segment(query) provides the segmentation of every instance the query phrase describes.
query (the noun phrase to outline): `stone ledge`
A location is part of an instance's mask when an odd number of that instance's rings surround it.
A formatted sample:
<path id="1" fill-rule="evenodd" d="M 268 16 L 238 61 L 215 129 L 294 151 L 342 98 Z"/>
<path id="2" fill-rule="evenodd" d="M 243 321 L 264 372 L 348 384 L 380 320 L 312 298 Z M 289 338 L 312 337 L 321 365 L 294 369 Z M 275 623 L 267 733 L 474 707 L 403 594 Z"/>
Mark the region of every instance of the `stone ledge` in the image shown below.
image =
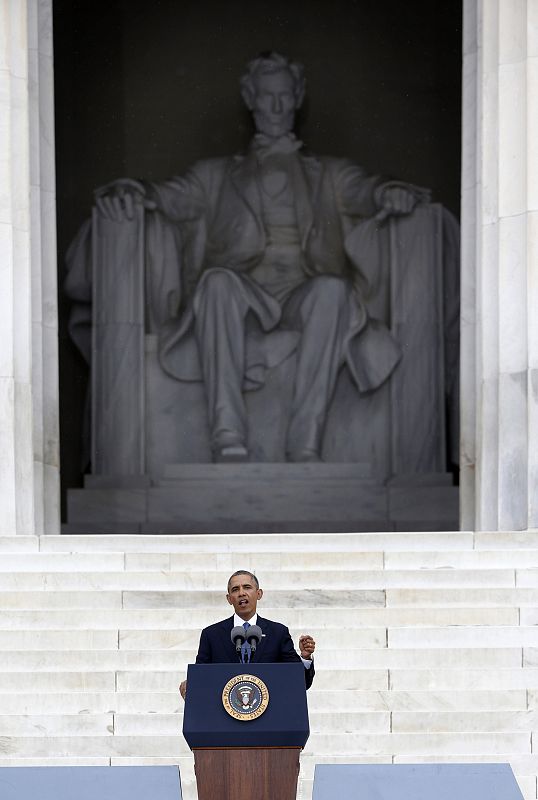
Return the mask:
<path id="1" fill-rule="evenodd" d="M 298 555 L 329 553 L 351 554 L 374 551 L 443 550 L 473 550 L 475 533 L 452 531 L 440 532 L 431 530 L 417 533 L 365 532 L 332 532 L 330 536 L 314 532 L 279 535 L 258 533 L 255 538 L 247 540 L 248 545 L 245 550 L 246 539 L 243 534 L 220 535 L 216 534 L 147 535 L 105 534 L 46 536 L 39 537 L 40 552 L 72 552 L 81 554 L 85 552 L 164 553 L 210 557 L 231 558 L 241 550 L 248 557 L 248 553 L 294 553 Z"/>
<path id="2" fill-rule="evenodd" d="M 122 480 L 115 487 L 111 485 L 112 477 L 89 476 L 84 489 L 68 490 L 68 523 L 63 532 L 97 532 L 100 524 L 106 532 L 156 533 L 233 533 L 317 531 L 379 531 L 421 529 L 456 528 L 458 518 L 458 489 L 450 485 L 450 475 L 405 476 L 399 482 L 397 478 L 385 486 L 369 478 L 364 465 L 351 463 L 288 464 L 251 463 L 247 464 L 174 464 L 166 466 L 163 479 L 154 487 L 137 488 Z"/>

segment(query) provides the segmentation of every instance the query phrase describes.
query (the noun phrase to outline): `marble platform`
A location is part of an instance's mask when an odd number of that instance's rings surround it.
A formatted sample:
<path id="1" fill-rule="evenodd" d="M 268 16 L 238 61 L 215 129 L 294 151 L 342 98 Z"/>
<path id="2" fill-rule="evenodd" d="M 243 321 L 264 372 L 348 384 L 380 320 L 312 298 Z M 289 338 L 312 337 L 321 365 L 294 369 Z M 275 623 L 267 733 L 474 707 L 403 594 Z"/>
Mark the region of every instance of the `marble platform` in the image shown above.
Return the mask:
<path id="1" fill-rule="evenodd" d="M 359 463 L 311 463 L 307 464 L 247 463 L 243 464 L 171 464 L 165 468 L 162 478 L 154 485 L 145 477 L 86 476 L 84 488 L 68 490 L 68 522 L 63 529 L 64 533 L 213 533 L 325 531 L 455 530 L 458 525 L 458 489 L 451 485 L 451 476 L 445 473 L 399 476 L 383 484 L 369 476 L 368 465 Z"/>

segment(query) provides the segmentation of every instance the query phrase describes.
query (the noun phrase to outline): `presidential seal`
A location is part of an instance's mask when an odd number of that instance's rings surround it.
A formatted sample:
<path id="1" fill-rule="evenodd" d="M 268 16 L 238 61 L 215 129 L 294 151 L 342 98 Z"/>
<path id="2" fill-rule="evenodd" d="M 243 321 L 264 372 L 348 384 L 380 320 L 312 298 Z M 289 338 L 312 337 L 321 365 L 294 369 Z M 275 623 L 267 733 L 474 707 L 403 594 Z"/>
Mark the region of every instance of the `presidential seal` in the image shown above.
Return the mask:
<path id="1" fill-rule="evenodd" d="M 222 693 L 222 702 L 225 709 L 233 718 L 243 721 L 248 721 L 258 718 L 267 709 L 269 702 L 269 693 L 266 685 L 260 678 L 247 674 L 241 674 L 230 679 L 225 686 Z"/>

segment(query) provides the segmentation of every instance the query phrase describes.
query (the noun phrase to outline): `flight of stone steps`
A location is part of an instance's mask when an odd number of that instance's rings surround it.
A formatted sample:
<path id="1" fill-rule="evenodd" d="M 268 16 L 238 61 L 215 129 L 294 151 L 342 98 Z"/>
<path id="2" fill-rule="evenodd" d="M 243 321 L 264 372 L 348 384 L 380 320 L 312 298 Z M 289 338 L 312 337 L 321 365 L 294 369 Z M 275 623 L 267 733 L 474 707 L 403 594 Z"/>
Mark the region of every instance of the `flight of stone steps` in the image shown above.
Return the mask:
<path id="1" fill-rule="evenodd" d="M 368 763 L 510 761 L 526 800 L 537 798 L 538 748 L 538 534 L 479 534 L 459 533 L 285 534 L 236 536 L 81 536 L 0 538 L 0 765 L 180 764 L 185 800 L 196 798 L 191 755 L 181 735 L 182 705 L 177 688 L 196 652 L 200 628 L 230 614 L 224 597 L 227 576 L 240 567 L 256 572 L 266 593 L 259 607 L 261 615 L 287 623 L 296 642 L 302 632 L 312 633 L 317 641 L 315 684 L 308 693 L 311 735 L 301 759 L 300 799 L 310 799 L 315 762 Z"/>

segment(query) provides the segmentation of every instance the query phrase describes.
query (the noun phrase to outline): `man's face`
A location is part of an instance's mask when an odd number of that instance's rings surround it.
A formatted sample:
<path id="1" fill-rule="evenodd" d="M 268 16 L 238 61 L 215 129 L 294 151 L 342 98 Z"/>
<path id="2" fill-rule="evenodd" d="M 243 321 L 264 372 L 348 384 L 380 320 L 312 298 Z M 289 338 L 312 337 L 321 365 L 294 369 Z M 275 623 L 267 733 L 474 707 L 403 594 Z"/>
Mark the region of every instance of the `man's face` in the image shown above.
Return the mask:
<path id="1" fill-rule="evenodd" d="M 293 130 L 296 107 L 293 78 L 287 70 L 282 70 L 272 73 L 260 74 L 256 79 L 256 93 L 252 110 L 255 124 L 257 131 L 271 137 L 277 138 L 286 134 Z"/>
<path id="2" fill-rule="evenodd" d="M 241 573 L 235 576 L 230 580 L 226 597 L 228 601 L 234 608 L 235 613 L 244 620 L 248 620 L 256 613 L 257 603 L 261 598 L 263 594 L 262 590 L 257 588 L 255 583 L 250 575 Z"/>

